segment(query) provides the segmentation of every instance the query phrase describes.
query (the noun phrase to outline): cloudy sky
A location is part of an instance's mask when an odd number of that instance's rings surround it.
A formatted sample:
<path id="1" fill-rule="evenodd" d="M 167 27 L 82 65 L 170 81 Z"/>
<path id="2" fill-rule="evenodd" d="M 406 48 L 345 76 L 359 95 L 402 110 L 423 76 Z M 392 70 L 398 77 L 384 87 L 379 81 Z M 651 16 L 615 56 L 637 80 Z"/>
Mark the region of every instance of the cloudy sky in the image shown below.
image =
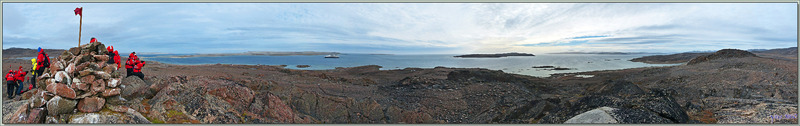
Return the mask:
<path id="1" fill-rule="evenodd" d="M 225 53 L 251 51 L 331 51 L 351 53 L 430 54 L 450 54 L 516 52 L 543 53 L 573 51 L 669 52 L 702 51 L 726 48 L 753 49 L 785 48 L 797 46 L 797 3 L 792 3 L 2 3 L 3 49 L 14 47 L 31 48 L 41 47 L 66 49 L 77 45 L 79 18 L 72 11 L 77 7 L 84 7 L 82 42 L 88 42 L 92 36 L 122 52 L 207 53 Z"/>

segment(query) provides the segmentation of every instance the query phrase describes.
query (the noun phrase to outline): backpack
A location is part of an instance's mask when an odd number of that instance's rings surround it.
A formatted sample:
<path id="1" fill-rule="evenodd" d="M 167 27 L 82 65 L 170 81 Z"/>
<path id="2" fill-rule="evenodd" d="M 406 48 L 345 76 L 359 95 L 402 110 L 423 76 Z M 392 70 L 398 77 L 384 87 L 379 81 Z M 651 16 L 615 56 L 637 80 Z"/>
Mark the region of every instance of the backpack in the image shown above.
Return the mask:
<path id="1" fill-rule="evenodd" d="M 41 53 L 45 56 L 44 57 L 43 60 L 44 58 L 43 64 L 44 62 L 43 66 L 48 67 L 50 66 L 49 55 L 45 53 Z"/>

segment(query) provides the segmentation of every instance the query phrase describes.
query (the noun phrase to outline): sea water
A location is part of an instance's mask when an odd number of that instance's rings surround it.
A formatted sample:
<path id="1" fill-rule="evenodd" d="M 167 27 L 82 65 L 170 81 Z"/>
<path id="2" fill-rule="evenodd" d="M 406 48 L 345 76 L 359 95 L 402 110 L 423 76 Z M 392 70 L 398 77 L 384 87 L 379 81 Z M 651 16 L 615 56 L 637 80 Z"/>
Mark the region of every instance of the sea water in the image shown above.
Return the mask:
<path id="1" fill-rule="evenodd" d="M 637 62 L 631 62 L 630 59 L 636 58 L 653 54 L 631 54 L 627 55 L 609 54 L 544 54 L 533 56 L 515 56 L 496 58 L 464 58 L 452 57 L 455 55 L 385 55 L 363 54 L 339 54 L 340 58 L 324 58 L 324 55 L 271 56 L 256 55 L 238 56 L 194 57 L 187 57 L 181 58 L 168 55 L 139 55 L 144 60 L 151 60 L 165 63 L 187 65 L 212 64 L 235 64 L 254 65 L 258 64 L 265 65 L 288 65 L 287 68 L 293 69 L 316 70 L 334 69 L 337 67 L 351 67 L 369 65 L 377 65 L 382 66 L 382 70 L 400 69 L 409 68 L 433 68 L 438 66 L 462 68 L 484 68 L 494 70 L 502 70 L 503 72 L 526 75 L 541 77 L 547 77 L 555 73 L 566 73 L 581 72 L 603 70 L 612 70 L 643 67 L 664 66 L 677 65 L 679 64 L 648 64 Z M 565 68 L 573 68 L 570 70 L 546 70 L 552 68 L 531 68 L 534 66 L 553 66 Z M 302 68 L 296 67 L 296 65 L 309 65 L 312 67 Z"/>

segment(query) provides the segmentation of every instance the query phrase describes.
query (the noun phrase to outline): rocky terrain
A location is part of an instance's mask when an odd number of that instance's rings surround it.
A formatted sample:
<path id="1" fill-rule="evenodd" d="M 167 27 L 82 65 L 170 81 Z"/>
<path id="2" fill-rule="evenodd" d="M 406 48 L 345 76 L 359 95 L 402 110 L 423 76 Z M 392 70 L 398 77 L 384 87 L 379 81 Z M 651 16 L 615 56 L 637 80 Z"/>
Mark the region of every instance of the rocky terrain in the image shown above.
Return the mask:
<path id="1" fill-rule="evenodd" d="M 329 70 L 301 70 L 287 69 L 282 66 L 213 64 L 209 65 L 173 65 L 149 61 L 143 70 L 146 76 L 144 80 L 134 77 L 123 78 L 120 84 L 121 94 L 108 97 L 99 96 L 106 102 L 98 112 L 82 112 L 78 109 L 51 111 L 59 113 L 53 117 L 50 110 L 29 106 L 37 101 L 35 96 L 52 96 L 28 90 L 21 98 L 3 100 L 3 123 L 263 123 L 792 123 L 796 124 L 797 120 L 783 119 L 775 120 L 769 116 L 797 113 L 797 60 L 781 59 L 790 57 L 778 54 L 771 57 L 759 55 L 753 56 L 734 50 L 734 56 L 708 55 L 706 59 L 696 63 L 667 67 L 642 68 L 557 74 L 547 78 L 541 78 L 507 73 L 493 70 L 470 68 L 410 68 L 394 70 L 379 70 L 380 66 L 373 65 Z M 4 67 L 31 64 L 19 59 L 4 59 Z M 12 118 L 23 113 L 27 113 L 26 119 Z M 588 79 L 575 75 L 594 75 Z M 71 106 L 71 102 L 53 104 Z M 29 113 L 47 113 L 40 116 Z M 37 92 L 50 92 L 45 89 Z"/>
<path id="2" fill-rule="evenodd" d="M 669 64 L 682 63 L 687 62 L 692 59 L 699 56 L 708 55 L 712 53 L 677 53 L 679 54 L 661 55 L 648 56 L 637 58 L 631 59 L 630 61 L 636 62 L 640 62 L 654 64 Z"/>
<path id="3" fill-rule="evenodd" d="M 629 61 L 640 62 L 654 64 L 667 64 L 684 63 L 695 58 L 695 57 L 712 54 L 713 52 L 709 53 L 682 53 L 667 55 L 660 55 L 646 56 L 638 58 L 635 58 Z M 791 60 L 797 60 L 797 47 L 791 47 L 789 48 L 774 49 L 768 50 L 754 51 L 750 52 L 761 57 L 766 57 L 774 59 Z"/>
<path id="4" fill-rule="evenodd" d="M 499 54 L 473 54 L 461 55 L 455 56 L 453 57 L 470 58 L 495 58 L 511 56 L 536 56 L 532 54 L 522 53 L 501 53 Z"/>

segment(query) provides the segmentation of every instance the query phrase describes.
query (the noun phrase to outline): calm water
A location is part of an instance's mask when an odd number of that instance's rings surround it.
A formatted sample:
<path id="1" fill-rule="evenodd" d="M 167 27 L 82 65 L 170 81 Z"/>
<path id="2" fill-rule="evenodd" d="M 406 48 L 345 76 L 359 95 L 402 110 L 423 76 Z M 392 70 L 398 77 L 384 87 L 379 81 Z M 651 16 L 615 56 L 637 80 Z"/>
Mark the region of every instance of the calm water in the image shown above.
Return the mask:
<path id="1" fill-rule="evenodd" d="M 189 65 L 206 64 L 237 64 L 254 65 L 258 64 L 265 65 L 288 65 L 287 68 L 312 70 L 333 69 L 336 67 L 350 67 L 368 65 L 378 65 L 383 66 L 382 70 L 395 69 L 401 69 L 409 67 L 424 68 L 431 68 L 439 66 L 463 68 L 485 68 L 495 70 L 501 70 L 508 73 L 512 73 L 542 77 L 546 77 L 554 73 L 567 73 L 588 71 L 621 69 L 641 67 L 677 65 L 678 64 L 649 64 L 627 61 L 633 58 L 650 55 L 652 54 L 618 55 L 596 54 L 544 54 L 531 57 L 529 56 L 520 56 L 497 58 L 457 58 L 452 55 L 380 55 L 358 54 L 339 54 L 340 58 L 325 58 L 321 55 L 305 56 L 233 56 L 209 57 L 170 58 L 165 55 L 139 55 L 145 60 L 151 60 L 164 63 Z M 576 68 L 573 70 L 562 70 L 558 71 L 550 70 L 545 70 L 531 67 L 544 65 L 564 67 L 565 68 Z M 296 65 L 309 65 L 312 67 L 304 68 L 297 68 Z"/>

